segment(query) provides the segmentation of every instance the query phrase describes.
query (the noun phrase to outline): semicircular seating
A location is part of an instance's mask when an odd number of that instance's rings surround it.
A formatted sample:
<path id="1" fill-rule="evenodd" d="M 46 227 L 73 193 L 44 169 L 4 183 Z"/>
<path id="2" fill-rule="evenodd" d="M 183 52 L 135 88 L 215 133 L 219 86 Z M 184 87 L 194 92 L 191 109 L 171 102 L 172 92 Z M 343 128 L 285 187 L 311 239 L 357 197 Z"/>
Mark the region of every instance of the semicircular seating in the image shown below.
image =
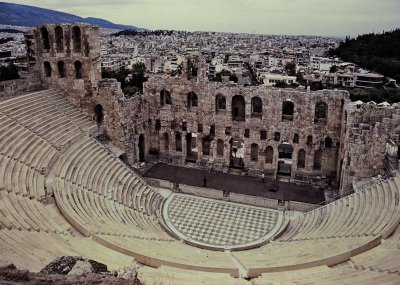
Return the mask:
<path id="1" fill-rule="evenodd" d="M 172 272 L 171 282 L 175 284 L 186 284 L 192 274 L 199 283 L 216 284 L 225 278 L 244 276 L 254 278 L 253 284 L 288 284 L 299 282 L 317 284 L 323 281 L 332 284 L 339 281 L 355 284 L 369 279 L 390 283 L 394 280 L 400 269 L 392 261 L 400 256 L 398 246 L 400 212 L 399 205 L 400 177 L 376 184 L 370 188 L 340 199 L 328 205 L 297 216 L 285 222 L 286 229 L 279 238 L 258 248 L 236 252 L 213 251 L 191 247 L 169 236 L 160 225 L 158 214 L 166 198 L 155 189 L 147 185 L 140 177 L 89 135 L 94 125 L 56 90 L 45 90 L 0 102 L 0 259 L 13 261 L 19 268 L 37 271 L 58 255 L 83 255 L 105 263 L 112 269 L 138 262 L 155 268 L 143 266 L 141 273 L 150 282 L 157 281 L 150 276 L 157 276 L 164 280 Z M 248 284 L 245 280 L 231 279 L 230 284 Z"/>

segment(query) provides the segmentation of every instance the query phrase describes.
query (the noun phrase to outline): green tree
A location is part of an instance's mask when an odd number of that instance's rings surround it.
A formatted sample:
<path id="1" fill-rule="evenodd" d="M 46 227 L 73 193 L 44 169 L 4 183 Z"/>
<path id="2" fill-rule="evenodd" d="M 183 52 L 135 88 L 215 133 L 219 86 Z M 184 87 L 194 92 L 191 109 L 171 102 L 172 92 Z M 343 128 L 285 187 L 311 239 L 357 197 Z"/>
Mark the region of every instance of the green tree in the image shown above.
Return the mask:
<path id="1" fill-rule="evenodd" d="M 285 70 L 289 76 L 296 76 L 296 64 L 293 62 L 288 62 L 287 64 L 286 62 L 284 69 L 285 67 Z"/>
<path id="2" fill-rule="evenodd" d="M 139 89 L 141 92 L 143 89 L 143 83 L 147 81 L 148 77 L 145 76 L 146 68 L 144 64 L 140 62 L 141 63 L 137 63 L 132 66 L 132 76 L 128 83 L 129 86 L 135 87 Z"/>

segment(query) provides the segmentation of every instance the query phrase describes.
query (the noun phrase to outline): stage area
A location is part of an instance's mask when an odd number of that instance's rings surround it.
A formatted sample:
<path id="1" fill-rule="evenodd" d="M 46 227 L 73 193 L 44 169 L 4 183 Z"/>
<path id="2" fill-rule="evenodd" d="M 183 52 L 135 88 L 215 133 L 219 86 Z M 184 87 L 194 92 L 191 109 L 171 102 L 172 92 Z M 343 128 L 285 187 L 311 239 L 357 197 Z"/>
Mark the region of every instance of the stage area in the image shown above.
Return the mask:
<path id="1" fill-rule="evenodd" d="M 242 249 L 255 247 L 264 243 L 276 234 L 280 227 L 283 221 L 283 213 L 279 211 L 211 199 L 182 194 L 173 193 L 167 200 L 163 208 L 163 217 L 165 223 L 174 236 L 190 244 L 201 247 L 219 250 L 232 249 Z"/>
<path id="2" fill-rule="evenodd" d="M 248 195 L 288 201 L 294 201 L 317 204 L 325 201 L 324 190 L 310 187 L 312 186 L 296 185 L 291 183 L 271 181 L 266 178 L 264 182 L 259 178 L 214 172 L 210 173 L 206 171 L 190 168 L 181 167 L 162 164 L 156 164 L 148 171 L 143 175 L 152 178 L 165 180 L 187 185 L 200 187 L 204 187 L 204 177 L 206 177 L 206 188 L 214 189 Z M 277 185 L 277 191 L 275 192 L 268 190 Z"/>

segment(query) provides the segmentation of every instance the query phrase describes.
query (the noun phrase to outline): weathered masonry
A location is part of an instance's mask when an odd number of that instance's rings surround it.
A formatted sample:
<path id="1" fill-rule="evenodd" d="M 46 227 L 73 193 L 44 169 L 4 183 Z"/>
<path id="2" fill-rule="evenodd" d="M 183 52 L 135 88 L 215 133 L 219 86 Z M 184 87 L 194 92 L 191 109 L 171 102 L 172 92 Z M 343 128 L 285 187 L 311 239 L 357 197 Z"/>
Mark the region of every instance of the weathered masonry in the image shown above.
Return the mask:
<path id="1" fill-rule="evenodd" d="M 331 178 L 340 185 L 342 192 L 351 189 L 352 182 L 383 173 L 388 144 L 398 148 L 400 141 L 400 106 L 381 107 L 365 104 L 358 106 L 351 103 L 347 92 L 339 90 L 325 90 L 313 92 L 299 89 L 280 89 L 262 86 L 240 86 L 226 82 L 209 82 L 205 74 L 205 63 L 200 56 L 188 56 L 181 77 L 170 77 L 151 75 L 149 81 L 145 83 L 143 94 L 126 99 L 117 81 L 101 78 L 99 28 L 86 24 L 39 25 L 31 34 L 27 34 L 28 50 L 31 59 L 32 73 L 37 75 L 41 86 L 61 89 L 72 103 L 97 122 L 100 132 L 107 134 L 113 145 L 120 149 L 125 161 L 132 166 L 141 161 L 160 161 L 181 165 L 189 163 L 196 167 L 225 171 L 231 168 L 247 171 L 248 175 L 265 175 L 274 178 L 278 176 L 293 179 L 312 179 Z"/>

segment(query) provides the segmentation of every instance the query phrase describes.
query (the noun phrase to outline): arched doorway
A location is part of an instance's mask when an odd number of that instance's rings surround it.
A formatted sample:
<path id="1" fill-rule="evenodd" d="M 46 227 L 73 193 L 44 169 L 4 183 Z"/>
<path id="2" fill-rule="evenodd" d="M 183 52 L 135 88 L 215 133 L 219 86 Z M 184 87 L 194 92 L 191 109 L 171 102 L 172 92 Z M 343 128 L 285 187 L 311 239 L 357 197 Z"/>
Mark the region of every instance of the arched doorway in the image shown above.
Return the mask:
<path id="1" fill-rule="evenodd" d="M 320 150 L 316 150 L 314 154 L 314 158 L 313 167 L 314 170 L 319 171 L 321 170 L 322 158 L 322 151 Z"/>
<path id="2" fill-rule="evenodd" d="M 305 168 L 306 152 L 304 149 L 300 149 L 298 152 L 297 163 L 297 168 L 299 169 L 303 169 Z"/>
<path id="3" fill-rule="evenodd" d="M 144 162 L 145 160 L 145 138 L 143 134 L 142 133 L 139 137 L 138 147 L 139 151 L 139 160 L 140 162 Z"/>
<path id="4" fill-rule="evenodd" d="M 101 124 L 102 124 L 104 117 L 103 109 L 102 105 L 98 104 L 94 107 L 95 119 L 96 123 L 100 125 Z"/>
<path id="5" fill-rule="evenodd" d="M 198 158 L 197 139 L 197 134 L 193 133 L 189 133 L 187 134 L 186 135 L 186 144 L 187 152 L 186 161 L 191 162 L 196 162 Z"/>
<path id="6" fill-rule="evenodd" d="M 60 78 L 64 78 L 65 76 L 65 66 L 64 61 L 59 61 L 57 65 L 58 69 L 58 73 Z"/>
<path id="7" fill-rule="evenodd" d="M 243 169 L 244 167 L 244 156 L 245 152 L 244 150 L 245 145 L 243 139 L 233 138 L 230 141 L 230 167 L 234 168 Z"/>
<path id="8" fill-rule="evenodd" d="M 46 77 L 51 77 L 52 73 L 52 69 L 51 64 L 47 61 L 46 60 L 43 64 L 44 69 L 44 73 Z"/>
<path id="9" fill-rule="evenodd" d="M 290 176 L 291 175 L 292 161 L 293 147 L 288 143 L 283 143 L 278 146 L 278 174 Z"/>
<path id="10" fill-rule="evenodd" d="M 245 99 L 242 97 L 244 96 L 236 95 L 232 98 L 232 120 L 235 121 L 245 121 Z"/>
<path id="11" fill-rule="evenodd" d="M 202 141 L 202 151 L 204 156 L 209 156 L 211 152 L 210 150 L 211 148 L 211 139 L 208 135 L 207 137 L 204 137 Z"/>
<path id="12" fill-rule="evenodd" d="M 75 78 L 78 79 L 82 79 L 83 77 L 83 72 L 82 63 L 79 61 L 75 61 L 74 65 L 75 69 Z"/>

